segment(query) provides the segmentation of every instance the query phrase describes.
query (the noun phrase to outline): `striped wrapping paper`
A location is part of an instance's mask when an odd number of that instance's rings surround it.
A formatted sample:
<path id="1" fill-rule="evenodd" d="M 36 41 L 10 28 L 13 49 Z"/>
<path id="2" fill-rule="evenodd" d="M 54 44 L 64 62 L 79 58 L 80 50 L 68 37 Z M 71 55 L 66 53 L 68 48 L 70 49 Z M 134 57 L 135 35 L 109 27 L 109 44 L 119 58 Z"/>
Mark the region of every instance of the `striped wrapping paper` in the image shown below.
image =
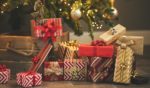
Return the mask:
<path id="1" fill-rule="evenodd" d="M 87 76 L 87 63 L 85 59 L 65 59 L 64 64 L 64 80 L 75 80 L 73 81 L 77 80 L 81 81 L 86 80 Z"/>
<path id="2" fill-rule="evenodd" d="M 74 58 L 78 58 L 78 44 L 76 42 L 72 41 L 67 41 L 69 42 L 62 42 L 58 44 L 58 49 L 57 54 L 58 52 L 58 57 L 62 59 L 68 59 L 72 58 L 70 59 Z"/>
<path id="3" fill-rule="evenodd" d="M 114 75 L 113 80 L 114 82 L 119 83 L 129 84 L 131 80 L 131 76 L 133 69 L 133 61 L 134 63 L 133 53 L 132 49 L 129 47 L 123 49 L 119 46 L 118 48 L 117 46 L 117 53 L 115 67 Z"/>
<path id="4" fill-rule="evenodd" d="M 89 80 L 93 81 L 94 82 L 112 82 L 113 77 L 114 65 L 114 59 L 110 58 L 106 58 L 96 57 L 93 57 L 89 58 L 89 65 L 88 74 Z"/>
<path id="5" fill-rule="evenodd" d="M 39 73 L 31 73 L 31 74 L 28 72 L 22 72 L 17 74 L 17 79 L 16 77 L 17 81 L 17 84 L 23 87 L 27 88 L 28 87 L 37 86 L 41 85 L 42 81 L 42 75 Z"/>
<path id="6" fill-rule="evenodd" d="M 3 84 L 8 82 L 10 78 L 10 69 L 6 69 L 1 71 L 0 72 L 0 84 Z"/>

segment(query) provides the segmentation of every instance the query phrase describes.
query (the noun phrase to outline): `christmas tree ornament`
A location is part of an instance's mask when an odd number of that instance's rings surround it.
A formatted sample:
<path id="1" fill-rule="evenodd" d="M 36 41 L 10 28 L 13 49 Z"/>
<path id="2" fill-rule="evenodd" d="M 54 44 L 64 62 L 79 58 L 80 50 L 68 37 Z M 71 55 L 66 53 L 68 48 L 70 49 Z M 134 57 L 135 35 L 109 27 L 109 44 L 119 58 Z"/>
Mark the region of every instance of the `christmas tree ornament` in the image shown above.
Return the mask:
<path id="1" fill-rule="evenodd" d="M 79 9 L 75 9 L 77 10 L 72 10 L 71 12 L 71 16 L 73 20 L 79 20 L 81 18 L 82 14 L 81 10 Z"/>
<path id="2" fill-rule="evenodd" d="M 116 8 L 114 6 L 114 0 L 110 0 L 109 3 L 110 3 L 110 7 L 109 7 L 104 10 L 103 17 L 106 19 L 112 20 L 117 18 L 118 16 L 118 12 Z"/>

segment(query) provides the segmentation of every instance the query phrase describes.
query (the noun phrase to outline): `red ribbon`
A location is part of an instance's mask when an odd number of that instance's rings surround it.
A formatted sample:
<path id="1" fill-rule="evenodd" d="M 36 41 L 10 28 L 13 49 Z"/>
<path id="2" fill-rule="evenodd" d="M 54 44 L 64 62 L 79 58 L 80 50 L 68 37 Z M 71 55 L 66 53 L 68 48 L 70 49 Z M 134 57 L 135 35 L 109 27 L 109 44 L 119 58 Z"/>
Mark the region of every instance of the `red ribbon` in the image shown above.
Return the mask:
<path id="1" fill-rule="evenodd" d="M 26 76 L 31 75 L 33 75 L 33 85 L 34 87 L 36 83 L 36 79 L 35 81 L 36 77 L 35 75 L 37 74 L 35 72 L 29 71 L 28 71 Z"/>
<path id="2" fill-rule="evenodd" d="M 105 46 L 106 44 L 104 41 L 100 40 L 94 40 L 96 41 L 92 41 L 91 44 L 93 46 Z"/>
<path id="3" fill-rule="evenodd" d="M 35 30 L 37 34 L 35 35 L 39 38 L 42 38 L 43 41 L 47 41 L 50 37 L 51 38 L 53 42 L 56 41 L 56 37 L 59 36 L 63 35 L 62 34 L 62 30 L 61 19 L 57 18 L 52 18 L 54 19 L 48 19 L 47 22 L 43 23 L 45 24 L 39 26 L 35 26 L 34 29 Z"/>
<path id="4" fill-rule="evenodd" d="M 0 65 L 0 71 L 6 71 L 6 65 Z"/>
<path id="5" fill-rule="evenodd" d="M 36 55 L 32 60 L 33 63 L 36 64 L 38 63 L 39 59 Z"/>

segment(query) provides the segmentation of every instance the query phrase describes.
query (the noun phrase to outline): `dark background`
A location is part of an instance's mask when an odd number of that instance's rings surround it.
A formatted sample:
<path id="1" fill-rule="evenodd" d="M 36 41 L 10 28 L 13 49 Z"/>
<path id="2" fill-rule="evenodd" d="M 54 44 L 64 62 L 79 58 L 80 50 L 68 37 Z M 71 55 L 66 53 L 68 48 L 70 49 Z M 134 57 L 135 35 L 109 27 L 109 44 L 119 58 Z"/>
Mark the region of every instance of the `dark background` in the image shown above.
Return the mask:
<path id="1" fill-rule="evenodd" d="M 116 0 L 116 1 L 115 5 L 119 12 L 119 19 L 118 23 L 119 23 L 127 27 L 129 31 L 130 30 L 149 30 L 150 28 L 150 13 L 149 9 L 150 5 L 150 0 Z M 11 13 L 6 13 L 2 15 L 0 15 L 0 33 L 6 34 L 10 32 L 15 32 L 15 34 L 22 35 L 30 35 L 30 20 L 31 18 L 28 12 L 22 8 L 18 9 L 13 10 Z M 19 25 L 21 26 L 18 26 Z"/>

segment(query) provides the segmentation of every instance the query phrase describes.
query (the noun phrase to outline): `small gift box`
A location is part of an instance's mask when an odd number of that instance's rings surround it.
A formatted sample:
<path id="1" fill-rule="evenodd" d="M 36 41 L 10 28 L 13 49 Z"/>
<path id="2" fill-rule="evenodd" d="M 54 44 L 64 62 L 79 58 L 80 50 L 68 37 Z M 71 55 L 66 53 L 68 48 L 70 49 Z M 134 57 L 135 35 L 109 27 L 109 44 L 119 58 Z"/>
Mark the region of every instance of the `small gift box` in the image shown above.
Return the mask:
<path id="1" fill-rule="evenodd" d="M 123 26 L 119 24 L 114 27 L 110 29 L 106 32 L 99 36 L 100 40 L 102 40 L 108 45 L 112 43 L 120 37 L 123 36 L 126 32 L 126 28 Z"/>
<path id="2" fill-rule="evenodd" d="M 83 80 L 86 80 L 87 76 L 87 63 L 85 59 L 65 59 L 64 64 L 64 80 L 81 80 L 79 81 Z"/>
<path id="3" fill-rule="evenodd" d="M 17 74 L 17 79 L 16 77 L 17 81 L 17 84 L 23 87 L 27 88 L 28 87 L 37 86 L 41 85 L 42 81 L 42 75 L 40 73 L 30 72 L 22 72 Z"/>
<path id="4" fill-rule="evenodd" d="M 9 81 L 10 77 L 10 69 L 6 68 L 6 66 L 4 65 L 0 65 L 0 84 L 7 83 Z"/>
<path id="5" fill-rule="evenodd" d="M 94 82 L 112 82 L 113 78 L 114 68 L 114 59 L 112 58 L 106 58 L 96 57 L 92 57 L 90 58 L 89 59 L 89 63 L 88 72 L 88 76 L 89 80 L 93 81 Z"/>
<path id="6" fill-rule="evenodd" d="M 59 81 L 57 80 L 63 80 L 64 79 L 63 76 L 64 78 L 63 71 L 64 63 L 61 61 L 51 61 L 49 62 L 44 62 L 44 80 L 49 81 L 57 81 L 55 80 Z"/>
<path id="7" fill-rule="evenodd" d="M 63 42 L 59 43 L 58 48 L 58 57 L 62 59 L 69 59 L 72 58 L 70 59 L 74 58 L 78 58 L 78 52 L 77 54 L 78 50 L 78 44 L 76 40 L 72 41 Z"/>
<path id="8" fill-rule="evenodd" d="M 86 45 L 80 44 L 78 52 L 79 57 L 80 56 L 84 56 L 99 57 L 112 57 L 113 56 L 114 48 L 112 45 L 107 46 L 109 45 L 105 45 L 105 42 L 98 40 L 97 41 L 93 41 L 92 44 L 93 45 Z"/>

